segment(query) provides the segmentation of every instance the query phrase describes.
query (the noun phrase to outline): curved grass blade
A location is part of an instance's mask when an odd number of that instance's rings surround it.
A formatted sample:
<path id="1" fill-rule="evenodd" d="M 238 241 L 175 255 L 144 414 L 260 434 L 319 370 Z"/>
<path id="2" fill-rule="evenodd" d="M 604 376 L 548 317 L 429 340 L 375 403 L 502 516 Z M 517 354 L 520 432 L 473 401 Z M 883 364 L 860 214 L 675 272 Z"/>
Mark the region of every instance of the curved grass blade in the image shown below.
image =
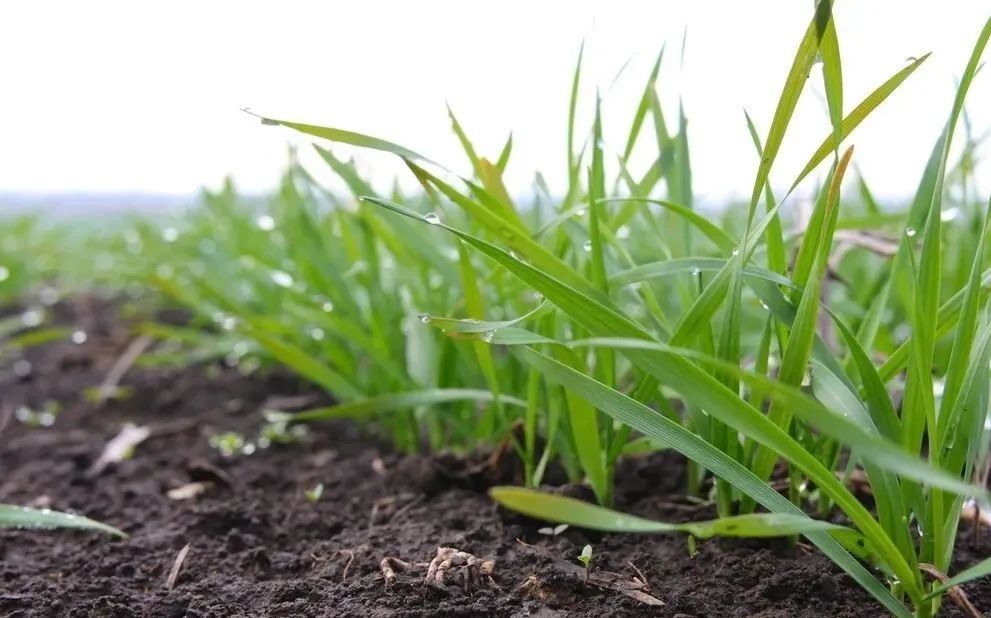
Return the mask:
<path id="1" fill-rule="evenodd" d="M 456 117 L 452 108 L 448 102 L 447 107 L 448 115 L 452 125 L 452 129 L 459 141 L 470 163 L 477 178 L 482 178 L 482 173 L 478 156 L 471 142 Z"/>
<path id="2" fill-rule="evenodd" d="M 663 45 L 653 66 L 636 110 L 634 116 L 621 159 L 625 164 L 629 160 L 650 106 L 650 96 L 656 86 L 657 79 L 664 54 L 665 46 Z"/>
<path id="3" fill-rule="evenodd" d="M 272 125 L 280 125 L 308 135 L 360 147 L 391 153 L 406 159 L 423 161 L 441 167 L 438 163 L 414 151 L 389 141 L 359 133 L 335 128 L 301 123 L 262 116 L 248 110 L 243 111 L 260 118 L 263 124 Z"/>
<path id="4" fill-rule="evenodd" d="M 48 529 L 77 529 L 104 533 L 121 538 L 128 538 L 127 534 L 116 528 L 82 516 L 46 509 L 37 509 L 5 504 L 0 504 L 0 527 Z"/>
<path id="5" fill-rule="evenodd" d="M 840 125 L 839 135 L 846 139 L 856 128 L 859 124 L 894 92 L 931 54 L 927 53 L 910 63 L 907 67 L 903 68 L 873 91 L 850 112 L 842 121 Z M 830 133 L 810 158 L 808 162 L 789 189 L 789 194 L 832 152 L 838 148 L 837 131 Z"/>
<path id="6" fill-rule="evenodd" d="M 832 0 L 820 0 L 816 6 L 815 14 L 797 50 L 776 108 L 768 135 L 764 142 L 764 149 L 752 192 L 748 219 L 752 219 L 755 209 L 783 140 L 785 133 L 820 47 L 824 36 L 832 21 Z"/>
<path id="7" fill-rule="evenodd" d="M 915 599 L 921 597 L 921 584 L 918 573 L 911 569 L 896 546 L 857 498 L 820 462 L 778 427 L 710 375 L 700 369 L 678 353 L 659 350 L 627 349 L 623 352 L 632 362 L 661 382 L 677 389 L 691 403 L 698 405 L 722 421 L 760 442 L 771 446 L 802 469 L 844 510 L 878 554 L 902 580 L 907 592 Z M 631 337 L 645 344 L 654 343 L 646 331 L 622 314 L 573 289 L 543 272 L 511 256 L 502 249 L 455 228 L 435 223 L 469 243 L 538 291 L 594 334 L 607 337 Z M 418 214 L 397 205 L 383 202 L 382 206 L 413 218 L 422 219 Z"/>
<path id="8" fill-rule="evenodd" d="M 600 200 L 605 203 L 620 202 L 636 202 L 656 204 L 674 212 L 684 218 L 702 232 L 722 251 L 729 254 L 737 247 L 737 241 L 720 228 L 698 213 L 684 206 L 669 201 L 635 197 L 633 198 L 612 198 Z"/>
<path id="9" fill-rule="evenodd" d="M 251 336 L 280 362 L 290 367 L 304 377 L 323 387 L 329 392 L 341 397 L 354 398 L 362 396 L 361 390 L 344 376 L 333 369 L 301 348 L 274 335 L 262 328 L 251 328 Z"/>
<path id="10" fill-rule="evenodd" d="M 657 278 L 661 278 L 681 274 L 697 274 L 701 272 L 713 272 L 721 270 L 726 265 L 727 260 L 723 258 L 696 258 L 678 258 L 641 264 L 626 270 L 616 273 L 610 277 L 610 285 L 620 287 Z M 775 284 L 798 290 L 802 289 L 786 277 L 758 266 L 745 266 L 743 270 L 743 276 L 747 278 L 761 279 Z"/>
<path id="11" fill-rule="evenodd" d="M 844 172 L 854 151 L 851 146 L 846 152 L 834 172 L 818 231 L 810 228 L 810 233 L 815 233 L 814 245 L 806 244 L 814 252 L 811 267 L 811 276 L 805 285 L 783 354 L 777 378 L 778 383 L 800 386 L 806 370 L 816 336 L 820 292 L 826 268 L 839 207 L 839 192 Z M 753 459 L 752 468 L 760 478 L 769 478 L 777 456 L 765 447 L 758 447 Z M 775 405 L 773 400 L 767 416 L 778 426 L 787 429 L 792 417 L 790 408 L 785 405 Z"/>
<path id="12" fill-rule="evenodd" d="M 714 537 L 766 538 L 835 530 L 853 531 L 836 524 L 793 513 L 764 513 L 725 517 L 709 521 L 676 524 L 656 521 L 623 513 L 577 499 L 536 490 L 509 486 L 497 486 L 489 490 L 490 497 L 501 506 L 534 518 L 554 523 L 571 525 L 593 530 L 620 533 L 684 533 L 703 539 Z"/>
<path id="13" fill-rule="evenodd" d="M 464 319 L 449 318 L 424 314 L 420 319 L 448 333 L 475 334 L 489 333 L 512 327 L 525 321 L 538 317 L 552 307 L 547 303 L 542 303 L 522 316 L 510 320 L 494 321 L 486 321 L 472 318 Z"/>
<path id="14" fill-rule="evenodd" d="M 546 379 L 560 384 L 589 400 L 595 407 L 646 436 L 668 446 L 710 470 L 771 511 L 804 515 L 802 511 L 739 463 L 699 436 L 641 403 L 590 378 L 530 348 L 523 348 L 518 352 L 524 360 L 543 374 Z M 896 616 L 907 617 L 911 614 L 891 594 L 889 590 L 872 575 L 831 536 L 822 532 L 809 532 L 806 536 L 841 568 L 849 574 Z M 907 564 L 901 572 L 909 572 Z"/>
<path id="15" fill-rule="evenodd" d="M 486 403 L 497 401 L 504 405 L 510 405 L 526 408 L 527 402 L 517 398 L 505 395 L 496 395 L 488 390 L 464 389 L 429 389 L 418 391 L 411 391 L 375 396 L 332 406 L 295 413 L 268 411 L 265 418 L 271 422 L 304 422 L 325 421 L 344 418 L 363 418 L 377 414 L 398 411 L 423 406 L 428 406 L 460 401 L 472 401 Z"/>
<path id="16" fill-rule="evenodd" d="M 925 598 L 928 599 L 942 595 L 951 588 L 973 580 L 991 575 L 991 556 L 959 573 L 955 576 L 935 587 Z"/>
<path id="17" fill-rule="evenodd" d="M 694 360 L 733 374 L 743 381 L 762 390 L 769 398 L 788 408 L 805 422 L 829 436 L 857 449 L 861 456 L 909 478 L 962 495 L 972 495 L 987 503 L 991 497 L 987 490 L 946 473 L 907 453 L 896 444 L 865 430 L 858 424 L 826 407 L 797 388 L 743 369 L 733 364 L 691 349 L 680 348 L 638 338 L 605 338 L 571 341 L 568 347 L 606 346 L 621 350 L 652 350 Z M 718 414 L 728 418 L 727 422 L 745 434 L 760 432 L 765 437 L 757 440 L 768 444 L 774 442 L 779 445 L 770 447 L 783 455 L 793 449 L 785 445 L 786 441 L 772 438 L 773 431 L 758 430 L 755 424 L 751 430 L 746 427 L 749 423 L 742 420 L 744 406 L 734 402 L 731 407 L 738 408 L 735 419 L 729 413 L 712 411 L 713 416 Z M 750 406 L 746 405 L 746 416 L 750 416 Z M 677 385 L 671 383 L 671 388 L 678 390 Z"/>

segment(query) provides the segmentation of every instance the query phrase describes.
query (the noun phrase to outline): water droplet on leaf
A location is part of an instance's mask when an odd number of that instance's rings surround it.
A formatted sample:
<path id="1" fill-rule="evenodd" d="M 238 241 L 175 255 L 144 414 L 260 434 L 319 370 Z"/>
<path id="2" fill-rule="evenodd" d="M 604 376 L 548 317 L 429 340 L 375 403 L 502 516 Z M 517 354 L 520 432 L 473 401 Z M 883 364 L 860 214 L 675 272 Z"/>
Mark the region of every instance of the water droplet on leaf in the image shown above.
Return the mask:
<path id="1" fill-rule="evenodd" d="M 274 218 L 267 214 L 264 214 L 257 217 L 256 224 L 258 228 L 264 231 L 272 231 L 275 227 L 275 222 Z"/>
<path id="2" fill-rule="evenodd" d="M 287 289 L 293 285 L 294 281 L 291 275 L 284 271 L 276 270 L 271 273 L 271 280 L 276 284 Z"/>

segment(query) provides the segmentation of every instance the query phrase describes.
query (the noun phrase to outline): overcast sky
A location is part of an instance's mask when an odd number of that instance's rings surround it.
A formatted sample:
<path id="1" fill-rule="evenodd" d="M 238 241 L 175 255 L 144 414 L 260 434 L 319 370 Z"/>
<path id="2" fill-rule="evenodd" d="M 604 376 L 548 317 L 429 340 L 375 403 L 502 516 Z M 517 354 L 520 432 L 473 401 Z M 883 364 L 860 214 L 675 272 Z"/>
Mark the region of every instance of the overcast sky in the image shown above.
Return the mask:
<path id="1" fill-rule="evenodd" d="M 668 48 L 660 79 L 661 99 L 672 115 L 682 94 L 688 115 L 697 193 L 708 201 L 749 193 L 756 163 L 741 111 L 747 108 L 765 134 L 794 51 L 811 16 L 812 0 L 588 2 L 535 0 L 480 3 L 461 0 L 316 2 L 178 1 L 167 2 L 37 1 L 3 3 L 0 14 L 0 192 L 144 192 L 189 193 L 231 174 L 244 189 L 257 192 L 272 187 L 285 160 L 287 141 L 305 142 L 284 129 L 264 126 L 238 109 L 247 105 L 260 113 L 365 132 L 393 140 L 462 171 L 468 169 L 449 127 L 444 105 L 450 102 L 481 153 L 495 157 L 509 130 L 515 131 L 515 148 L 507 179 L 514 192 L 525 192 L 537 168 L 558 188 L 564 180 L 567 90 L 579 44 L 586 39 L 586 71 L 579 122 L 588 125 L 596 87 L 604 90 L 607 149 L 618 150 L 649 67 L 664 41 Z M 933 142 L 948 113 L 955 84 L 991 6 L 991 0 L 839 0 L 836 13 L 843 59 L 847 110 L 911 58 L 932 50 L 932 58 L 849 140 L 857 146 L 855 160 L 879 194 L 897 197 L 911 193 Z M 777 185 L 787 184 L 828 129 L 817 68 L 772 176 Z M 980 75 L 969 100 L 974 124 L 981 130 L 991 127 L 991 75 Z M 388 155 L 357 151 L 360 162 L 382 182 L 401 170 Z M 682 69 L 679 48 L 687 27 L 687 50 Z M 612 79 L 627 59 L 630 66 L 610 90 Z"/>

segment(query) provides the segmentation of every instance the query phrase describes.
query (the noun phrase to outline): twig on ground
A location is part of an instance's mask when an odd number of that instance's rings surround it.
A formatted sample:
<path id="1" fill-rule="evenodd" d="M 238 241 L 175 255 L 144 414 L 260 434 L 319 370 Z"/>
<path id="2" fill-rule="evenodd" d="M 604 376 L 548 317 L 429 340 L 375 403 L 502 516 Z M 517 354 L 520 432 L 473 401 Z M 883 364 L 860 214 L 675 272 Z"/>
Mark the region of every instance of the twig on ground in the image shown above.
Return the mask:
<path id="1" fill-rule="evenodd" d="M 631 561 L 627 563 L 637 574 L 637 578 L 635 578 L 635 582 L 638 579 L 643 585 L 643 591 L 650 591 L 650 585 L 648 580 L 641 570 Z"/>
<path id="2" fill-rule="evenodd" d="M 953 586 L 947 590 L 947 594 L 963 613 L 970 618 L 982 618 L 983 614 L 972 605 L 963 590 L 960 586 Z M 944 583 L 948 581 L 949 577 L 938 569 L 934 565 L 927 563 L 920 563 L 918 567 L 938 581 Z"/>
<path id="3" fill-rule="evenodd" d="M 355 559 L 355 553 L 350 550 L 345 549 L 343 550 L 339 550 L 338 554 L 345 554 L 349 556 L 347 561 L 343 569 L 341 577 L 341 584 L 345 583 L 350 568 Z"/>
<path id="4" fill-rule="evenodd" d="M 193 482 L 168 490 L 166 494 L 169 499 L 177 501 L 192 499 L 201 495 L 215 486 L 210 482 L 200 481 L 198 482 Z"/>
<path id="5" fill-rule="evenodd" d="M 118 391 L 120 381 L 138 359 L 155 340 L 148 334 L 137 337 L 132 341 L 110 369 L 98 389 L 97 405 L 101 405 L 109 399 L 113 398 Z"/>
<path id="6" fill-rule="evenodd" d="M 427 568 L 423 584 L 440 585 L 446 584 L 451 571 L 455 571 L 461 575 L 463 586 L 466 594 L 470 594 L 472 590 L 484 587 L 498 587 L 492 576 L 495 570 L 495 562 L 491 560 L 482 560 L 467 552 L 450 547 L 438 547 L 434 558 L 428 563 L 411 563 L 392 557 L 383 558 L 379 565 L 384 578 L 386 588 L 390 588 L 396 581 L 398 573 L 416 569 Z"/>
<path id="7" fill-rule="evenodd" d="M 118 434 L 108 441 L 99 457 L 93 463 L 87 471 L 86 475 L 90 478 L 98 476 L 110 465 L 124 460 L 130 457 L 136 447 L 147 439 L 153 431 L 147 426 L 137 426 L 132 423 L 125 423 Z"/>
<path id="8" fill-rule="evenodd" d="M 406 571 L 414 567 L 413 565 L 394 557 L 384 557 L 380 563 L 380 569 L 383 575 L 385 581 L 385 585 L 387 589 L 392 587 L 395 582 L 397 577 L 397 573 Z"/>
<path id="9" fill-rule="evenodd" d="M 320 396 L 316 394 L 305 394 L 303 395 L 272 395 L 266 398 L 258 408 L 258 412 L 262 413 L 273 410 L 283 412 L 292 411 L 307 407 L 319 401 Z"/>
<path id="10" fill-rule="evenodd" d="M 166 583 L 166 589 L 170 591 L 174 588 L 182 567 L 185 561 L 191 547 L 191 544 L 187 543 L 180 551 L 176 558 L 170 571 Z"/>

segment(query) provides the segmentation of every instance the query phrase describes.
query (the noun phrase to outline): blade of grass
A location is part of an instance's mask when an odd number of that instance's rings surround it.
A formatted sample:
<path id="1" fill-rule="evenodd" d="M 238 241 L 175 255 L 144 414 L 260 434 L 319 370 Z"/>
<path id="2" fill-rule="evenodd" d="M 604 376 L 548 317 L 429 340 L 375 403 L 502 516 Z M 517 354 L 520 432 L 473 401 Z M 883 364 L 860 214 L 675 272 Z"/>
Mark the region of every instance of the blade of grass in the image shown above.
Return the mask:
<path id="1" fill-rule="evenodd" d="M 815 532 L 841 530 L 852 531 L 842 526 L 792 513 L 765 513 L 725 517 L 714 520 L 676 524 L 651 520 L 623 513 L 573 498 L 530 489 L 506 486 L 497 486 L 489 490 L 490 497 L 501 506 L 528 516 L 555 523 L 561 523 L 593 530 L 620 533 L 685 533 L 700 539 L 716 537 L 761 538 L 776 537 Z"/>
<path id="2" fill-rule="evenodd" d="M 37 509 L 5 504 L 0 504 L 0 527 L 53 529 L 57 528 L 66 529 L 79 529 L 104 533 L 121 538 L 128 538 L 127 534 L 118 529 L 88 518 L 73 514 L 45 509 Z"/>

